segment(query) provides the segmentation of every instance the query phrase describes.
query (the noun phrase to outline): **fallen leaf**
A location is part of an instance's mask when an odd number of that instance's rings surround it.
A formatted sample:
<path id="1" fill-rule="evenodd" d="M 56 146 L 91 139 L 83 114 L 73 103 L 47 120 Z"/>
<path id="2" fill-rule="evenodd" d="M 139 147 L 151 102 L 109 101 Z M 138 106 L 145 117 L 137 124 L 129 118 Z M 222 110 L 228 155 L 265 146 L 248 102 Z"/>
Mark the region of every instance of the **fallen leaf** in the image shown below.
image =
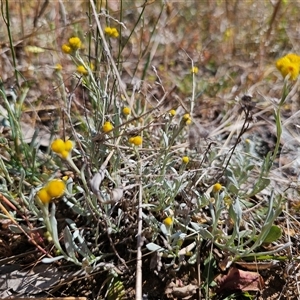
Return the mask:
<path id="1" fill-rule="evenodd" d="M 255 272 L 245 271 L 235 268 L 231 268 L 228 273 L 227 275 L 219 275 L 216 279 L 216 281 L 218 285 L 218 292 L 221 292 L 225 290 L 231 290 L 252 291 L 260 291 L 264 286 L 264 282 L 262 278 L 259 273 Z"/>

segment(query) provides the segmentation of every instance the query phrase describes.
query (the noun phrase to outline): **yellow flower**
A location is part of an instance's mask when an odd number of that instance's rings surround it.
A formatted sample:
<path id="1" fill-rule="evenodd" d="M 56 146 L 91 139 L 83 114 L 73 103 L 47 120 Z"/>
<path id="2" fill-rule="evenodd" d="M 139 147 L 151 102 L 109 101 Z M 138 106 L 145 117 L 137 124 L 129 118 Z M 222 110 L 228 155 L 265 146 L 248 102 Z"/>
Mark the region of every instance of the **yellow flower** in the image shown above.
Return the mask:
<path id="1" fill-rule="evenodd" d="M 187 113 L 183 115 L 182 119 L 185 121 L 189 120 L 190 119 L 190 115 L 191 114 Z"/>
<path id="2" fill-rule="evenodd" d="M 81 47 L 81 40 L 77 37 L 71 37 L 69 40 L 69 46 L 74 50 L 80 49 Z"/>
<path id="3" fill-rule="evenodd" d="M 108 133 L 109 132 L 114 128 L 111 122 L 107 121 L 106 121 L 102 127 L 102 131 L 105 133 Z"/>
<path id="4" fill-rule="evenodd" d="M 197 74 L 199 70 L 197 66 L 196 68 L 195 66 L 191 68 L 191 73 L 193 74 Z"/>
<path id="5" fill-rule="evenodd" d="M 122 113 L 126 116 L 127 116 L 131 113 L 131 109 L 128 107 L 124 107 L 122 111 Z"/>
<path id="6" fill-rule="evenodd" d="M 70 154 L 70 151 L 64 150 L 62 151 L 58 154 L 62 157 L 60 158 L 67 159 Z"/>
<path id="7" fill-rule="evenodd" d="M 61 139 L 57 139 L 53 141 L 51 145 L 51 150 L 59 155 L 64 159 L 68 159 L 67 158 L 72 150 L 74 146 L 73 142 L 70 140 L 65 141 L 65 142 Z"/>
<path id="8" fill-rule="evenodd" d="M 51 201 L 51 197 L 48 193 L 47 189 L 45 188 L 40 189 L 37 193 L 37 196 L 39 199 L 43 204 L 47 204 Z"/>
<path id="9" fill-rule="evenodd" d="M 118 38 L 119 36 L 118 30 L 115 28 L 111 28 L 111 32 L 112 30 L 111 34 L 113 38 Z"/>
<path id="10" fill-rule="evenodd" d="M 57 139 L 53 141 L 51 145 L 51 150 L 57 153 L 59 153 L 65 149 L 65 142 L 61 139 Z"/>
<path id="11" fill-rule="evenodd" d="M 291 80 L 295 80 L 298 77 L 300 69 L 300 56 L 291 53 L 281 58 L 276 61 L 276 66 L 277 68 L 281 73 L 284 78 L 289 75 L 289 79 Z"/>
<path id="12" fill-rule="evenodd" d="M 62 51 L 67 54 L 70 54 L 72 52 L 72 48 L 68 45 L 67 44 L 63 44 L 62 47 Z"/>
<path id="13" fill-rule="evenodd" d="M 192 123 L 192 119 L 189 113 L 187 113 L 183 115 L 182 119 L 185 123 L 186 125 L 190 125 Z"/>
<path id="14" fill-rule="evenodd" d="M 220 183 L 216 183 L 215 185 L 214 183 L 213 189 L 213 193 L 217 193 L 222 189 L 222 185 Z"/>
<path id="15" fill-rule="evenodd" d="M 69 151 L 71 151 L 73 149 L 74 145 L 72 141 L 70 140 L 68 140 L 64 142 L 64 150 Z"/>
<path id="16" fill-rule="evenodd" d="M 136 146 L 140 146 L 142 144 L 143 140 L 141 136 L 134 136 L 136 137 L 131 137 L 129 140 L 129 142 L 135 145 Z"/>
<path id="17" fill-rule="evenodd" d="M 188 164 L 189 162 L 189 157 L 188 156 L 184 156 L 183 158 L 182 156 L 182 161 L 184 164 Z"/>
<path id="18" fill-rule="evenodd" d="M 296 63 L 300 63 L 300 56 L 296 54 L 290 53 L 291 54 L 287 54 L 286 56 L 291 62 Z"/>
<path id="19" fill-rule="evenodd" d="M 45 188 L 47 192 L 50 196 L 52 198 L 57 198 L 61 197 L 64 193 L 65 189 L 65 185 L 64 181 L 63 181 L 59 179 L 53 179 L 47 184 Z"/>
<path id="20" fill-rule="evenodd" d="M 192 119 L 191 118 L 189 119 L 185 122 L 186 125 L 190 125 L 192 123 Z"/>
<path id="21" fill-rule="evenodd" d="M 176 110 L 175 109 L 171 109 L 169 112 L 169 113 L 172 117 L 176 115 Z"/>
<path id="22" fill-rule="evenodd" d="M 83 75 L 87 75 L 88 73 L 87 69 L 82 65 L 79 65 L 77 68 L 77 72 Z"/>
<path id="23" fill-rule="evenodd" d="M 119 36 L 118 30 L 116 28 L 112 27 L 106 27 L 104 30 L 105 34 L 106 34 L 110 37 L 114 38 L 118 38 Z"/>
<path id="24" fill-rule="evenodd" d="M 111 27 L 105 27 L 104 31 L 106 33 L 104 34 L 111 35 L 112 29 L 111 31 Z"/>
<path id="25" fill-rule="evenodd" d="M 173 218 L 169 216 L 170 217 L 165 218 L 163 221 L 163 222 L 165 225 L 166 226 L 170 227 L 173 223 Z"/>

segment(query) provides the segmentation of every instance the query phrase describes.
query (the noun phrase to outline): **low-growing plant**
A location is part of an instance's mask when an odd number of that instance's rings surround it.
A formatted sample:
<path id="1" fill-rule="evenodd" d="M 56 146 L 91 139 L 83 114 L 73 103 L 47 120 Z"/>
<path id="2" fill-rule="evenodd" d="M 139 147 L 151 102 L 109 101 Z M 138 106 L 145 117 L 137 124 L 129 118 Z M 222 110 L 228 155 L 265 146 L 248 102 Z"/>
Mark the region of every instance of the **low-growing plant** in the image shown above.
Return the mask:
<path id="1" fill-rule="evenodd" d="M 271 249 L 266 246 L 280 240 L 283 231 L 275 224 L 285 205 L 285 190 L 276 189 L 271 179 L 272 171 L 277 162 L 283 128 L 281 110 L 293 91 L 293 84 L 299 73 L 299 55 L 290 54 L 278 60 L 276 64 L 284 79 L 281 99 L 273 104 L 276 129 L 276 145 L 264 158 L 258 156 L 249 137 L 245 137 L 253 121 L 253 104 L 251 96 L 245 95 L 236 103 L 242 123 L 236 135 L 232 129 L 226 142 L 221 139 L 211 143 L 199 141 L 200 146 L 196 150 L 189 146 L 189 133 L 196 120 L 195 106 L 198 68 L 186 53 L 190 64 L 187 79 L 191 85 L 188 101 L 166 103 L 173 89 L 166 89 L 155 67 L 153 71 L 157 78 L 156 84 L 164 93 L 159 97 L 150 97 L 137 82 L 131 90 L 125 86 L 121 75 L 126 69 L 123 60 L 132 36 L 139 30 L 143 32 L 143 15 L 146 8 L 146 1 L 132 29 L 122 18 L 122 12 L 119 19 L 111 16 L 108 8 L 90 1 L 88 20 L 92 27 L 86 32 L 79 30 L 61 42 L 61 54 L 65 63 L 72 66 L 70 90 L 62 73 L 64 65 L 56 63 L 53 74 L 60 98 L 55 121 L 46 150 L 41 149 L 37 130 L 28 144 L 21 129 L 22 108 L 31 87 L 25 83 L 14 101 L 9 103 L 6 89 L 1 85 L 0 93 L 5 110 L 2 117 L 7 121 L 10 133 L 9 137 L 1 139 L 2 150 L 0 158 L 1 200 L 9 209 L 0 202 L 1 217 L 11 220 L 10 230 L 15 233 L 23 233 L 43 255 L 41 263 L 53 263 L 62 260 L 75 264 L 90 274 L 99 267 L 110 271 L 101 288 L 106 287 L 104 294 L 107 299 L 122 299 L 125 294 L 125 283 L 116 271 L 117 267 L 129 270 L 130 256 L 122 250 L 128 238 L 132 254 L 136 251 L 136 299 L 142 299 L 142 260 L 146 250 L 152 254 L 151 268 L 158 272 L 162 269 L 178 272 L 186 265 L 197 266 L 199 295 L 203 294 L 208 299 L 213 293 L 215 285 L 214 278 L 218 268 L 226 270 L 234 263 L 244 259 L 257 260 L 278 255 L 291 244 L 283 243 Z M 139 65 L 152 43 L 151 38 L 146 45 L 141 45 L 140 56 L 134 67 L 134 75 L 140 74 L 139 82 L 147 83 L 146 75 L 154 54 L 150 52 L 141 72 Z M 153 36 L 164 6 L 161 5 L 158 16 L 147 32 L 149 36 Z M 58 218 L 62 205 L 67 209 L 68 215 Z M 39 230 L 44 231 L 44 236 L 37 240 L 35 233 Z M 9 17 L 9 11 L 1 13 Z M 15 75 L 17 79 L 21 76 L 17 71 Z M 215 252 L 222 253 L 217 259 Z M 255 197 L 263 200 L 257 203 Z"/>

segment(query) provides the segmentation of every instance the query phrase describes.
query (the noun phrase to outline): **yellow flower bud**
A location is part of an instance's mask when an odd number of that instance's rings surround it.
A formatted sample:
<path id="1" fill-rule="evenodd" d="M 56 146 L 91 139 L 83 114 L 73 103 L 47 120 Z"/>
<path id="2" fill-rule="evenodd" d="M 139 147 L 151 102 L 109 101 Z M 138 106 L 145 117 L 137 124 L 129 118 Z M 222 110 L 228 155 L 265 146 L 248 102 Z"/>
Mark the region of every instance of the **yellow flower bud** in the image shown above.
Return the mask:
<path id="1" fill-rule="evenodd" d="M 184 156 L 183 158 L 182 156 L 182 161 L 184 164 L 188 164 L 189 162 L 189 157 L 188 156 Z"/>
<path id="2" fill-rule="evenodd" d="M 108 133 L 109 132 L 114 128 L 111 122 L 107 121 L 106 121 L 102 127 L 102 131 L 105 133 Z"/>
<path id="3" fill-rule="evenodd" d="M 68 141 L 65 141 L 64 145 L 64 149 L 67 151 L 71 151 L 73 149 L 74 145 L 72 141 L 70 140 L 66 140 Z"/>
<path id="4" fill-rule="evenodd" d="M 187 125 L 191 125 L 192 121 L 192 119 L 190 118 L 187 120 L 186 120 L 185 124 Z"/>
<path id="5" fill-rule="evenodd" d="M 187 113 L 183 115 L 182 119 L 185 121 L 189 120 L 191 118 L 189 113 Z"/>
<path id="6" fill-rule="evenodd" d="M 129 140 L 129 142 L 135 145 L 136 146 L 140 146 L 142 144 L 143 140 L 141 136 L 134 136 L 136 137 L 131 137 Z"/>
<path id="7" fill-rule="evenodd" d="M 124 107 L 122 111 L 122 112 L 125 116 L 130 115 L 131 111 L 132 110 L 128 107 Z"/>
<path id="8" fill-rule="evenodd" d="M 163 222 L 165 225 L 166 226 L 170 227 L 173 223 L 173 218 L 169 216 L 170 217 L 165 218 L 163 221 Z"/>
<path id="9" fill-rule="evenodd" d="M 176 110 L 175 109 L 171 109 L 169 112 L 169 113 L 172 117 L 176 115 Z"/>
<path id="10" fill-rule="evenodd" d="M 216 183 L 215 185 L 214 183 L 213 189 L 213 193 L 217 193 L 222 189 L 222 185 L 220 183 Z"/>
<path id="11" fill-rule="evenodd" d="M 59 179 L 53 179 L 47 184 L 45 188 L 47 192 L 50 196 L 50 197 L 55 198 L 61 197 L 64 193 L 65 189 L 65 182 Z"/>
<path id="12" fill-rule="evenodd" d="M 72 49 L 76 50 L 81 48 L 81 40 L 77 37 L 71 37 L 69 40 L 69 45 Z"/>
<path id="13" fill-rule="evenodd" d="M 65 144 L 63 140 L 61 139 L 57 139 L 53 141 L 51 145 L 51 150 L 57 153 L 59 153 L 63 151 L 64 151 L 65 147 Z"/>
<path id="14" fill-rule="evenodd" d="M 195 66 L 191 68 L 191 73 L 196 74 L 197 74 L 199 70 L 198 67 Z"/>
<path id="15" fill-rule="evenodd" d="M 47 190 L 45 189 L 47 188 L 43 188 L 41 189 L 37 192 L 37 196 L 39 199 L 43 204 L 47 204 L 50 203 L 51 199 L 51 196 L 49 195 Z"/>
<path id="16" fill-rule="evenodd" d="M 68 45 L 67 44 L 63 44 L 62 47 L 62 51 L 67 54 L 70 54 L 72 52 L 72 48 Z"/>
<path id="17" fill-rule="evenodd" d="M 88 73 L 87 69 L 82 65 L 79 65 L 76 70 L 77 70 L 77 72 L 83 75 L 87 75 Z"/>
<path id="18" fill-rule="evenodd" d="M 114 38 L 118 38 L 119 36 L 118 30 L 116 28 L 112 27 L 106 27 L 104 30 L 105 34 L 106 34 L 110 37 Z"/>
<path id="19" fill-rule="evenodd" d="M 111 36 L 114 38 L 118 38 L 119 36 L 118 30 L 115 28 L 111 28 Z"/>
<path id="20" fill-rule="evenodd" d="M 71 140 L 67 140 L 65 143 L 62 139 L 57 139 L 52 142 L 51 147 L 52 151 L 56 153 L 62 157 L 64 159 L 66 159 L 70 154 L 74 146 L 73 142 Z"/>
<path id="21" fill-rule="evenodd" d="M 106 27 L 104 30 L 105 34 L 110 35 L 112 34 L 112 30 L 111 27 Z"/>
<path id="22" fill-rule="evenodd" d="M 67 159 L 69 157 L 70 153 L 69 151 L 63 150 L 63 151 L 59 153 L 60 157 L 64 159 Z"/>

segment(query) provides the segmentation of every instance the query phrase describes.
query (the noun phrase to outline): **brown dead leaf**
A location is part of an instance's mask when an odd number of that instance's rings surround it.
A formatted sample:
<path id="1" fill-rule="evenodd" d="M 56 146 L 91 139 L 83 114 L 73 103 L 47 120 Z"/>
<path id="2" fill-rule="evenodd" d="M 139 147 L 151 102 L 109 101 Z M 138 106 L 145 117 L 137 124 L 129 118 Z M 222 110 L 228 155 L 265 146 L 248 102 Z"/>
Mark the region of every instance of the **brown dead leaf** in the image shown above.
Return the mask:
<path id="1" fill-rule="evenodd" d="M 262 278 L 259 273 L 255 272 L 245 271 L 235 268 L 231 268 L 228 273 L 227 275 L 220 275 L 216 278 L 216 282 L 217 282 L 219 287 L 217 292 L 221 292 L 225 290 L 230 290 L 253 291 L 260 291 L 264 286 L 264 282 Z"/>

